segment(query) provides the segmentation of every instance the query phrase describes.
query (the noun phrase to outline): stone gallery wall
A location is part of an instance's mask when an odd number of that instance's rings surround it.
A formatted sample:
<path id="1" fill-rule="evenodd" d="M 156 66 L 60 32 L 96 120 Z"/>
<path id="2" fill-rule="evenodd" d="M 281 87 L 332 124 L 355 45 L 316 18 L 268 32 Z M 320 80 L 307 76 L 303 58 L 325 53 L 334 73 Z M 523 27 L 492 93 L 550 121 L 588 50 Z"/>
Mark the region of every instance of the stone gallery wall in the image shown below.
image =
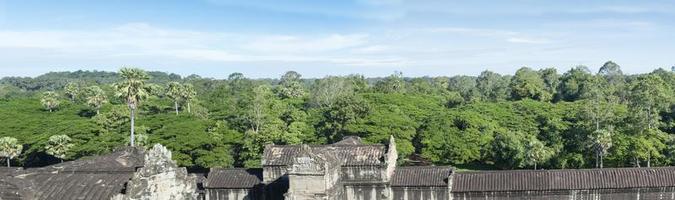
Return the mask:
<path id="1" fill-rule="evenodd" d="M 453 193 L 452 195 L 454 200 L 675 200 L 675 187 L 665 187 L 661 188 L 638 188 L 616 189 L 582 190 L 547 191 L 530 191 L 508 192 L 482 192 L 460 193 Z"/>

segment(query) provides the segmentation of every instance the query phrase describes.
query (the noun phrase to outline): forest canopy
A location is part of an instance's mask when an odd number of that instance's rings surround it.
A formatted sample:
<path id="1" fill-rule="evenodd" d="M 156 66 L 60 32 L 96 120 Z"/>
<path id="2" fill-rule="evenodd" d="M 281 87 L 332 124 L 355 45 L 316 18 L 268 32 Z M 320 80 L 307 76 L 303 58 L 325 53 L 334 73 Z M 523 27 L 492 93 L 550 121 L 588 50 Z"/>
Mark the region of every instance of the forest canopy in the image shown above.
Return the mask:
<path id="1" fill-rule="evenodd" d="M 240 73 L 233 73 L 226 79 L 204 78 L 196 75 L 184 76 L 159 72 L 144 72 L 135 79 L 122 73 L 94 71 L 52 72 L 36 77 L 7 77 L 0 79 L 0 134 L 21 152 L 18 156 L 0 156 L 1 159 L 10 159 L 13 166 L 36 167 L 106 153 L 130 144 L 129 131 L 133 130 L 135 145 L 145 147 L 158 142 L 172 150 L 179 165 L 195 169 L 214 167 L 255 167 L 260 165 L 261 154 L 266 144 L 328 144 L 352 135 L 359 136 L 367 143 L 387 143 L 390 135 L 395 136 L 401 165 L 451 165 L 466 169 L 577 168 L 675 165 L 675 71 L 660 69 L 644 74 L 624 74 L 617 63 L 609 61 L 594 73 L 584 66 L 578 66 L 564 72 L 549 68 L 539 70 L 523 67 L 511 76 L 485 71 L 476 76 L 405 77 L 400 71 L 383 78 L 366 78 L 361 75 L 329 76 L 318 79 L 307 79 L 297 72 L 289 71 L 277 79 L 251 79 Z M 135 118 L 133 129 L 130 118 Z"/>

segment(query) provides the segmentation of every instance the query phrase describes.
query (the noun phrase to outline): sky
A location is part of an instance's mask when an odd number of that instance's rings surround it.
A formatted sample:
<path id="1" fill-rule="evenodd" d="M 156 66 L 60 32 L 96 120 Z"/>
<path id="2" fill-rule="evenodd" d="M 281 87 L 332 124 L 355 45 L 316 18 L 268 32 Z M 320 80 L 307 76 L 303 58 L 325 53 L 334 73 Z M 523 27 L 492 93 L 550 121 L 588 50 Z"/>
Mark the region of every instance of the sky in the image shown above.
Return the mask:
<path id="1" fill-rule="evenodd" d="M 581 0 L 551 1 L 529 0 L 496 1 L 474 0 L 470 1 L 432 0 L 223 0 L 64 0 L 54 1 L 32 0 L 0 0 L 0 76 L 35 76 L 52 71 L 93 70 L 117 71 L 120 67 L 139 67 L 147 70 L 171 72 L 183 75 L 196 74 L 206 77 L 223 78 L 234 72 L 240 72 L 251 78 L 275 78 L 292 69 L 307 77 L 317 78 L 331 75 L 362 74 L 369 77 L 381 77 L 400 71 L 406 76 L 433 76 L 478 75 L 483 69 L 510 75 L 523 65 L 536 69 L 554 67 L 561 73 L 577 65 L 586 65 L 594 72 L 605 62 L 611 60 L 619 64 L 625 74 L 644 73 L 659 68 L 670 69 L 675 63 L 675 1 L 597 1 Z"/>

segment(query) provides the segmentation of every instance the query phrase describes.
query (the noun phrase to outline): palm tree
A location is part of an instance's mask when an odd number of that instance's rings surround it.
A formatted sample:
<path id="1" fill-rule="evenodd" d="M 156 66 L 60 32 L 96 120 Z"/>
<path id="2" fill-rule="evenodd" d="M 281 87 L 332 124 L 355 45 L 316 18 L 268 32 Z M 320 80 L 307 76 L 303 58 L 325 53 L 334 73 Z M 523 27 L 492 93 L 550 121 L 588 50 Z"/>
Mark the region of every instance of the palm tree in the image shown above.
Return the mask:
<path id="1" fill-rule="evenodd" d="M 105 93 L 100 87 L 96 86 L 92 86 L 88 88 L 88 92 L 87 103 L 92 108 L 96 109 L 96 115 L 100 114 L 100 109 L 103 104 L 107 102 L 107 97 Z"/>
<path id="2" fill-rule="evenodd" d="M 51 112 L 56 108 L 59 106 L 58 95 L 57 93 L 50 91 L 46 91 L 48 92 L 44 92 L 42 97 L 41 100 L 42 105 Z"/>
<path id="3" fill-rule="evenodd" d="M 22 153 L 23 146 L 20 144 L 18 144 L 18 140 L 16 138 L 8 137 L 3 137 L 1 138 L 0 139 L 0 157 L 1 157 L 5 158 L 7 163 L 7 167 L 10 167 L 10 160 Z"/>
<path id="4" fill-rule="evenodd" d="M 130 145 L 134 147 L 134 142 L 135 138 L 134 133 L 135 117 L 136 111 L 139 105 L 141 100 L 145 99 L 151 93 L 150 88 L 146 85 L 146 81 L 150 79 L 146 72 L 140 69 L 134 68 L 122 68 L 120 71 L 120 75 L 123 80 L 113 86 L 117 89 L 117 96 L 125 100 L 130 110 L 131 127 L 130 128 Z"/>
<path id="5" fill-rule="evenodd" d="M 166 95 L 172 99 L 174 100 L 175 112 L 177 116 L 179 111 L 178 109 L 179 105 L 179 101 L 184 97 L 182 95 L 183 91 L 183 86 L 179 85 L 181 84 L 177 82 L 170 82 L 168 85 Z"/>
<path id="6" fill-rule="evenodd" d="M 603 168 L 603 160 L 604 156 L 608 154 L 608 150 L 612 147 L 613 143 L 612 142 L 612 133 L 611 128 L 607 129 L 600 129 L 595 131 L 589 136 L 590 142 L 590 147 L 595 154 L 596 160 L 596 168 Z"/>
<path id="7" fill-rule="evenodd" d="M 45 148 L 46 148 L 46 153 L 53 156 L 59 158 L 63 163 L 63 160 L 66 156 L 66 154 L 70 149 L 73 145 L 72 143 L 71 145 L 71 138 L 66 135 L 54 135 L 49 138 L 48 143 Z"/>
<path id="8" fill-rule="evenodd" d="M 71 82 L 67 84 L 66 85 L 64 88 L 65 93 L 68 98 L 73 102 L 74 102 L 77 97 L 77 96 L 79 93 L 79 86 L 76 84 L 72 82 Z"/>
<path id="9" fill-rule="evenodd" d="M 183 87 L 181 94 L 183 100 L 184 99 L 185 100 L 187 104 L 187 109 L 189 114 L 191 112 L 191 108 L 190 103 L 195 97 L 196 96 L 196 92 L 191 84 L 184 84 Z"/>
<path id="10" fill-rule="evenodd" d="M 546 161 L 549 160 L 552 155 L 552 152 L 540 141 L 534 137 L 533 137 L 528 140 L 526 144 L 525 153 L 526 163 L 533 165 L 535 170 L 537 169 L 537 165 Z"/>

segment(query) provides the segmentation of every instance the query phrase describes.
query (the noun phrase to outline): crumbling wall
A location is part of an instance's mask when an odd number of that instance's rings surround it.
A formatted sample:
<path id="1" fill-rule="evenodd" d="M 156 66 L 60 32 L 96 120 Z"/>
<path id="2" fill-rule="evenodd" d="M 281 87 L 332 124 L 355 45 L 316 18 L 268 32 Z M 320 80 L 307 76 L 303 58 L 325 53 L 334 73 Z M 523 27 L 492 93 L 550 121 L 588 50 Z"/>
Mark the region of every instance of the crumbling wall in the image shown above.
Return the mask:
<path id="1" fill-rule="evenodd" d="M 175 162 L 171 158 L 171 152 L 160 144 L 155 144 L 152 149 L 145 154 L 145 166 L 137 170 L 130 181 L 127 184 L 125 194 L 121 194 L 112 198 L 112 200 L 196 200 L 198 196 L 196 189 L 196 177 L 188 175 L 187 170 L 181 167 L 179 168 Z"/>

